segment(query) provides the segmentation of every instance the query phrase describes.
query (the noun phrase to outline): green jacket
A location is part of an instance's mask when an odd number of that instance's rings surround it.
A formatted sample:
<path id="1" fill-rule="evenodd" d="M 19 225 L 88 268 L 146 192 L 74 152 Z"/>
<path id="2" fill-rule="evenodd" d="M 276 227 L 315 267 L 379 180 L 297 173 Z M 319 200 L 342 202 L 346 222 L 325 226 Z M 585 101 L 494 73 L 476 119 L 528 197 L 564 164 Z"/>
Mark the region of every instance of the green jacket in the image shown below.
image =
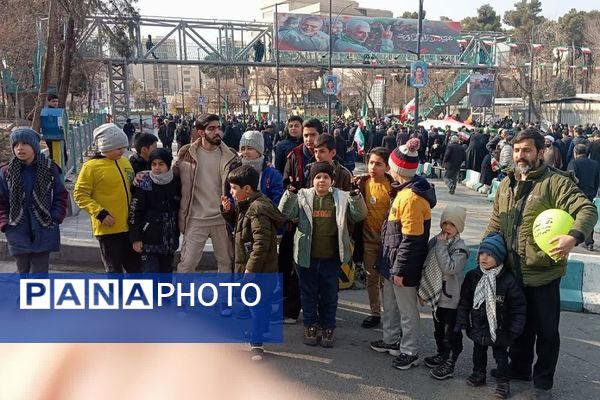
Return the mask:
<path id="1" fill-rule="evenodd" d="M 298 218 L 298 225 L 294 237 L 293 259 L 296 264 L 302 267 L 310 267 L 312 232 L 312 211 L 315 194 L 315 188 L 301 189 L 296 194 L 286 190 L 280 203 L 279 208 L 285 217 L 292 220 Z M 350 261 L 352 254 L 350 250 L 350 237 L 348 227 L 348 222 L 360 222 L 367 216 L 367 209 L 361 194 L 351 197 L 348 192 L 333 188 L 333 194 L 336 210 L 336 220 L 338 228 L 338 245 L 341 264 Z"/>
<path id="2" fill-rule="evenodd" d="M 576 238 L 578 245 L 591 233 L 598 218 L 596 208 L 577 186 L 571 175 L 542 163 L 540 167 L 528 174 L 526 181 L 519 181 L 514 172 L 509 172 L 508 176 L 502 181 L 495 199 L 492 216 L 485 233 L 499 232 L 505 236 L 508 252 L 506 265 L 515 272 L 516 276 L 521 278 L 525 286 L 537 287 L 545 285 L 565 274 L 567 260 L 554 261 L 539 248 L 533 239 L 532 228 L 535 219 L 542 211 L 555 208 L 565 210 L 574 217 L 575 222 L 569 234 Z"/>
<path id="3" fill-rule="evenodd" d="M 254 273 L 278 273 L 277 236 L 277 228 L 283 223 L 285 219 L 269 198 L 259 192 L 255 192 L 247 200 L 240 202 L 236 210 L 232 208 L 229 212 L 224 212 L 223 217 L 228 223 L 235 225 L 234 236 L 234 256 L 235 262 L 234 273 L 243 273 L 247 270 Z"/>

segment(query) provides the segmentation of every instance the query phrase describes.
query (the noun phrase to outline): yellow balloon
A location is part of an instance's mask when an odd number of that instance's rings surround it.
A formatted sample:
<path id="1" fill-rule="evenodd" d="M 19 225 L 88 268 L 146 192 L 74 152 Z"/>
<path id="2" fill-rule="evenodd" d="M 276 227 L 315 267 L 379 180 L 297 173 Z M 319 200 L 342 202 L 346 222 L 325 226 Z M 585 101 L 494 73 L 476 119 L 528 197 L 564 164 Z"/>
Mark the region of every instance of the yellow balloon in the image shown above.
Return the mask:
<path id="1" fill-rule="evenodd" d="M 571 229 L 574 223 L 573 217 L 568 213 L 563 210 L 557 209 L 548 209 L 539 214 L 536 218 L 533 225 L 532 231 L 535 242 L 542 251 L 550 256 L 550 250 L 556 245 L 548 243 L 557 236 L 567 234 Z"/>

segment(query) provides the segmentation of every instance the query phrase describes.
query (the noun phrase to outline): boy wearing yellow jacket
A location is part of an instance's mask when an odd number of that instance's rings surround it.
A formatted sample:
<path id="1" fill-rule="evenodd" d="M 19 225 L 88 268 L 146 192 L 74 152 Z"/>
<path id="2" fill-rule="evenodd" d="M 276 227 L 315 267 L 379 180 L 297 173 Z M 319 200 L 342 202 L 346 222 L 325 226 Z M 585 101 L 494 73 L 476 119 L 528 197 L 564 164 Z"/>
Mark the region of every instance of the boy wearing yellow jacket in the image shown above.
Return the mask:
<path id="1" fill-rule="evenodd" d="M 126 135 L 117 125 L 110 123 L 96 128 L 93 133 L 95 143 L 99 152 L 95 157 L 83 164 L 74 189 L 74 199 L 78 206 L 89 214 L 91 218 L 93 233 L 99 242 L 102 260 L 107 273 L 121 273 L 125 271 L 130 273 L 141 272 L 139 256 L 132 249 L 129 241 L 128 226 L 129 204 L 132 196 L 131 185 L 134 175 L 133 169 L 129 161 L 122 156 L 129 143 Z"/>

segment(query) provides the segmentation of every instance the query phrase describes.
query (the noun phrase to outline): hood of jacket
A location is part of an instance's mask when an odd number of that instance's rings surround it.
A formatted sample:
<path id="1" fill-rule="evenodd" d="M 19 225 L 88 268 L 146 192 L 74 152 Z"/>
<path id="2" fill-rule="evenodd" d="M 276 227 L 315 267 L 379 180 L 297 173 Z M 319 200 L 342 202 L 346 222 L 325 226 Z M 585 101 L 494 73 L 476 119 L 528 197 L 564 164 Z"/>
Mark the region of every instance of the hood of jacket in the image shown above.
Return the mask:
<path id="1" fill-rule="evenodd" d="M 427 181 L 427 179 L 419 175 L 415 175 L 411 180 L 402 184 L 397 182 L 393 182 L 391 191 L 394 195 L 405 188 L 410 188 L 414 193 L 428 201 L 431 208 L 434 208 L 437 203 L 437 199 L 435 191 L 435 187 Z"/>

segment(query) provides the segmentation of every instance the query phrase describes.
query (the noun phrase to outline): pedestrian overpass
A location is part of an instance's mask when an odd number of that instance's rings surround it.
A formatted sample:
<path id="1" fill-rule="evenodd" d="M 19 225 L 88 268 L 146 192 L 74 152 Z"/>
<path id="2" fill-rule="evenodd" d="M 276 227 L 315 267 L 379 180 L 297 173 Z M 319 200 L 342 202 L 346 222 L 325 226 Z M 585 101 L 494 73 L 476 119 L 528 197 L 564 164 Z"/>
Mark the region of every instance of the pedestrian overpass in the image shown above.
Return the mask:
<path id="1" fill-rule="evenodd" d="M 329 52 L 277 51 L 272 23 L 252 21 L 238 21 L 138 16 L 128 18 L 103 15 L 95 15 L 87 18 L 87 26 L 78 42 L 77 50 L 81 59 L 85 61 L 99 61 L 107 65 L 110 91 L 110 101 L 115 119 L 122 120 L 129 115 L 129 87 L 128 64 L 157 64 L 235 66 L 248 66 L 260 68 L 318 68 L 327 69 L 329 65 Z M 440 108 L 440 101 L 445 104 L 466 93 L 466 87 L 471 71 L 496 69 L 491 61 L 495 58 L 489 41 L 496 41 L 500 36 L 483 33 L 463 34 L 456 42 L 463 42 L 464 50 L 460 55 L 445 55 L 425 54 L 420 57 L 434 69 L 452 69 L 460 71 L 448 87 L 443 99 L 434 99 L 422 109 L 430 113 Z M 367 54 L 351 53 L 332 53 L 331 64 L 333 68 L 346 68 L 407 70 L 416 58 L 415 53 L 408 50 L 400 54 L 378 53 Z M 264 58 L 260 62 L 253 60 L 254 46 L 260 39 L 265 47 Z M 147 34 L 161 38 L 147 45 Z"/>

